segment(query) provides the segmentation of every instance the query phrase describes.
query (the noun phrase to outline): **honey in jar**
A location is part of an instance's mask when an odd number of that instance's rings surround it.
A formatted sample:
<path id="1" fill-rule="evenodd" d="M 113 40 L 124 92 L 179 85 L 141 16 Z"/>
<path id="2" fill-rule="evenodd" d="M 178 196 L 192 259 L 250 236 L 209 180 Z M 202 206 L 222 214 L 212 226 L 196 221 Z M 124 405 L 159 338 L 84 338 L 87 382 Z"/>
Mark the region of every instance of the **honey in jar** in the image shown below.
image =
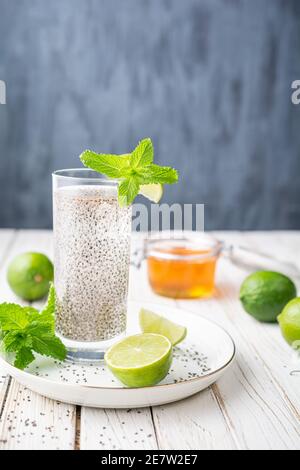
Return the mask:
<path id="1" fill-rule="evenodd" d="M 147 252 L 148 276 L 149 282 L 154 292 L 160 295 L 177 299 L 188 299 L 208 297 L 214 293 L 216 264 L 220 251 L 220 243 L 210 237 L 205 238 L 203 237 L 198 240 L 189 240 L 185 239 L 171 240 L 154 240 L 148 241 Z"/>

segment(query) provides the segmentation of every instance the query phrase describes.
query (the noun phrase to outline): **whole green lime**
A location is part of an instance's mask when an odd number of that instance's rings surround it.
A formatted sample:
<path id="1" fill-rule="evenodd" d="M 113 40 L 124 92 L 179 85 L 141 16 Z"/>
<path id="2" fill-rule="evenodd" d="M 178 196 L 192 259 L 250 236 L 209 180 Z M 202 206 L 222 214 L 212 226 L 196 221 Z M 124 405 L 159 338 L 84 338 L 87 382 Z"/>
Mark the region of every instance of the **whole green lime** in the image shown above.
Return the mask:
<path id="1" fill-rule="evenodd" d="M 248 313 L 261 322 L 267 322 L 271 323 L 276 322 L 278 316 L 282 311 L 286 304 L 292 299 L 296 297 L 297 293 L 294 283 L 286 276 L 277 272 L 265 271 L 258 271 L 247 277 L 243 283 L 240 290 L 240 299 L 246 312 Z"/>
<path id="2" fill-rule="evenodd" d="M 282 312 L 278 317 L 278 322 L 279 322 L 282 334 L 285 339 L 289 344 L 297 346 L 300 348 L 300 298 L 298 297 L 289 302 L 285 307 Z"/>
<path id="3" fill-rule="evenodd" d="M 53 279 L 53 271 L 54 273 L 53 265 L 47 256 L 41 253 L 32 252 L 28 252 L 19 255 L 14 258 L 8 266 L 7 275 L 7 280 L 11 289 L 12 289 L 14 293 L 23 299 L 29 301 L 37 300 L 43 298 L 48 292 L 50 283 Z"/>

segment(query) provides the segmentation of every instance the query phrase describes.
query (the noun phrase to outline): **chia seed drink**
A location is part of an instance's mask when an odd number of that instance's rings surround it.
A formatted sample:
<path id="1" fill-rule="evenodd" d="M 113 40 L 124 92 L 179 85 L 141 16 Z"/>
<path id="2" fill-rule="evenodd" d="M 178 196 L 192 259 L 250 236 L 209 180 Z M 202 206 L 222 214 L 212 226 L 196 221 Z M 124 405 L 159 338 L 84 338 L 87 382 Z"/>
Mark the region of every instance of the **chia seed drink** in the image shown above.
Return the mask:
<path id="1" fill-rule="evenodd" d="M 54 174 L 53 206 L 54 224 L 54 252 L 56 303 L 56 331 L 62 338 L 69 352 L 68 357 L 74 359 L 92 359 L 100 357 L 99 352 L 105 351 L 109 344 L 125 332 L 130 252 L 131 208 L 121 208 L 117 201 L 117 184 L 101 178 L 99 174 L 85 169 L 81 170 L 64 170 Z"/>

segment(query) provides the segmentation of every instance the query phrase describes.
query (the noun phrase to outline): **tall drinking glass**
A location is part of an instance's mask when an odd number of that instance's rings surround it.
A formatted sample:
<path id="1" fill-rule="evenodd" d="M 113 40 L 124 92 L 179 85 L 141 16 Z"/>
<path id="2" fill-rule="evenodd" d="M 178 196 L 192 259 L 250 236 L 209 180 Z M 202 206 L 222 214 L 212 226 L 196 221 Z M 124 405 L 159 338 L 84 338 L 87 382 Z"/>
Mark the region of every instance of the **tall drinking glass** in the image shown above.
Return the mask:
<path id="1" fill-rule="evenodd" d="M 56 329 L 67 348 L 69 360 L 91 360 L 101 358 L 110 344 L 123 336 L 126 328 L 126 316 L 130 253 L 131 207 L 121 208 L 118 203 L 116 182 L 109 180 L 95 172 L 88 169 L 75 169 L 73 170 L 60 170 L 53 173 L 53 211 L 55 286 L 56 292 Z"/>

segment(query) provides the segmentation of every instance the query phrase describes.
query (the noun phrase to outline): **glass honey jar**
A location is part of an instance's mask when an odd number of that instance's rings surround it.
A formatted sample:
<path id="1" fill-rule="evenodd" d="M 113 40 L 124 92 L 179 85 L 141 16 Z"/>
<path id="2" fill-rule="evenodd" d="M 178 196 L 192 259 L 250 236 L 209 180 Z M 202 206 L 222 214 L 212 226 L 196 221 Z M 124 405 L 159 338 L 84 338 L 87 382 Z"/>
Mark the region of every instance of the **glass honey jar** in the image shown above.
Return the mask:
<path id="1" fill-rule="evenodd" d="M 222 248 L 222 243 L 210 236 L 204 234 L 200 234 L 192 238 L 164 239 L 151 239 L 146 241 L 145 250 L 145 256 L 147 260 L 147 272 L 150 285 L 155 293 L 160 295 L 177 299 L 192 299 L 210 297 L 214 293 L 216 264 Z"/>

